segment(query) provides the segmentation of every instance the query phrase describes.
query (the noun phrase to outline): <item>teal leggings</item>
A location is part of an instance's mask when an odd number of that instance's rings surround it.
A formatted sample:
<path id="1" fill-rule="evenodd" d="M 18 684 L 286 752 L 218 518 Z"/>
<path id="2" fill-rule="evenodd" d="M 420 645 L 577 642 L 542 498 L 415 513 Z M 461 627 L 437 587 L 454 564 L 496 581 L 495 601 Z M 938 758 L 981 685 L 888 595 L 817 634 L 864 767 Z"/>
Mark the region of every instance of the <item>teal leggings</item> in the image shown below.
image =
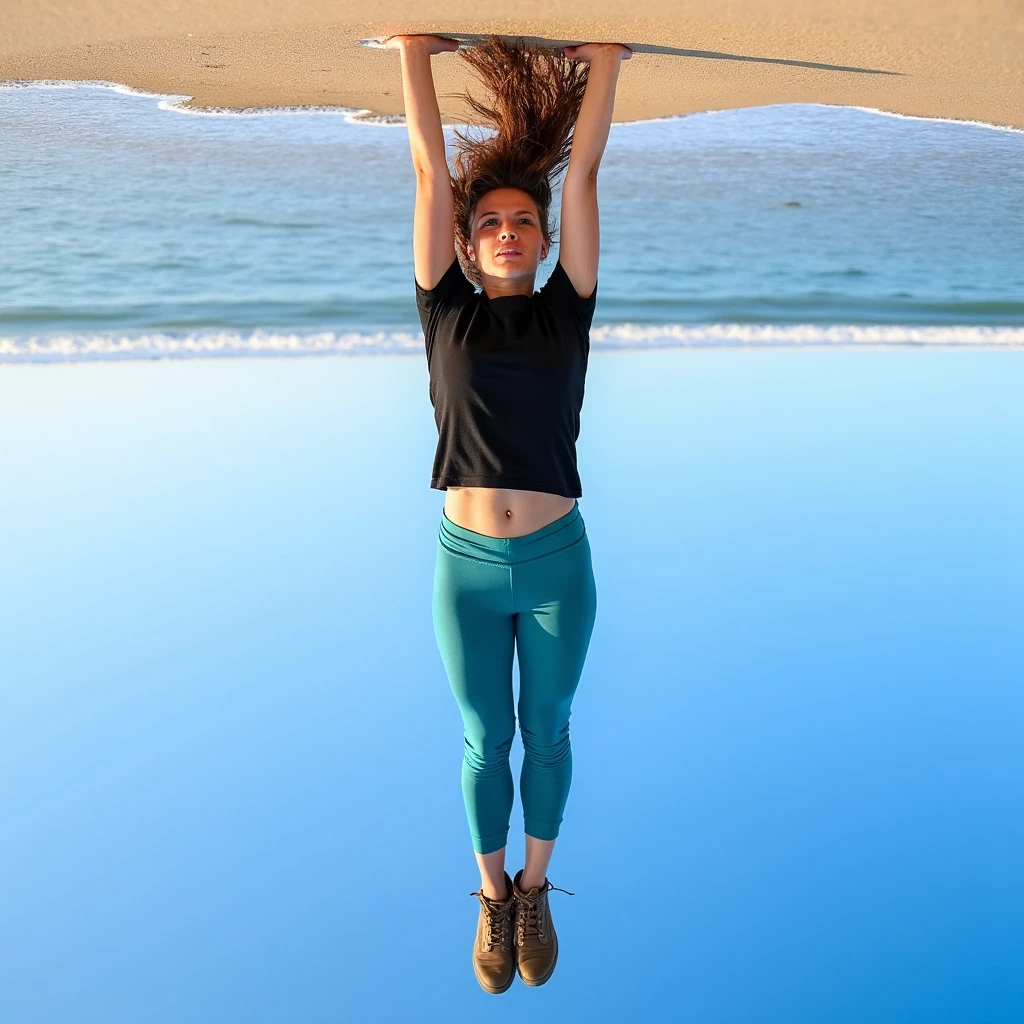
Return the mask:
<path id="1" fill-rule="evenodd" d="M 490 853 L 506 846 L 514 795 L 509 756 L 516 728 L 512 683 L 513 649 L 518 651 L 520 682 L 517 708 L 524 753 L 519 785 L 526 833 L 540 839 L 556 839 L 569 792 L 572 769 L 569 727 L 572 700 L 581 676 L 596 616 L 596 589 L 589 542 L 578 502 L 568 514 L 532 533 L 516 538 L 491 537 L 462 528 L 443 515 L 439 533 L 432 599 L 433 624 L 440 654 L 464 723 L 462 789 L 473 847 L 478 854 Z"/>

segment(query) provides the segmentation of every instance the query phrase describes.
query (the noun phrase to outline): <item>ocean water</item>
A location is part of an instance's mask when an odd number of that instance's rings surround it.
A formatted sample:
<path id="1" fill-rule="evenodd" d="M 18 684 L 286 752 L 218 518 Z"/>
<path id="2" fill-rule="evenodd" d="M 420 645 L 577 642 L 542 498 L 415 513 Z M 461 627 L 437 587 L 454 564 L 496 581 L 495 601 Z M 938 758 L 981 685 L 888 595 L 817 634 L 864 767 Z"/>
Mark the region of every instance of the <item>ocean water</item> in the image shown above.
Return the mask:
<path id="1" fill-rule="evenodd" d="M 402 126 L 353 123 L 351 115 L 195 116 L 169 109 L 175 102 L 103 89 L 0 88 L 0 983 L 3 1024 L 458 1021 L 463 1019 L 726 1024 L 1019 1024 L 1024 1018 L 1024 628 L 1024 383 L 1021 133 L 818 106 L 773 107 L 614 127 L 602 172 L 602 274 L 578 455 L 598 592 L 598 620 L 572 713 L 573 783 L 549 875 L 560 948 L 558 969 L 544 988 L 485 995 L 470 969 L 479 883 L 461 799 L 462 724 L 434 640 L 429 601 L 442 494 L 427 487 L 436 436 L 412 288 L 410 162 Z M 522 866 L 522 807 L 516 796 L 506 867 Z"/>
<path id="2" fill-rule="evenodd" d="M 404 125 L 356 123 L 352 115 L 212 116 L 182 114 L 170 99 L 103 88 L 12 87 L 0 88 L 0 224 L 0 359 L 7 361 L 168 356 L 422 351 L 422 337 L 413 305 L 411 231 L 414 185 Z M 601 173 L 602 257 L 592 344 L 594 348 L 740 344 L 1024 344 L 1024 133 L 971 124 L 892 117 L 860 108 L 782 104 L 612 126 Z M 554 249 L 535 282 L 539 288 L 558 256 Z"/>

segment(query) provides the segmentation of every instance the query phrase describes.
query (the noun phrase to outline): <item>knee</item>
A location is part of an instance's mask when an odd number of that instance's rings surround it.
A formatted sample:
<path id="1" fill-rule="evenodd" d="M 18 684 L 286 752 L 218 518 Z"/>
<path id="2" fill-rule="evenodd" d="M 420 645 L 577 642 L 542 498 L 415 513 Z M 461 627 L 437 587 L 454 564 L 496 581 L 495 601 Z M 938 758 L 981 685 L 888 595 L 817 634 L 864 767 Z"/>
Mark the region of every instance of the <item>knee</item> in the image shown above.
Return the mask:
<path id="1" fill-rule="evenodd" d="M 489 735 L 472 736 L 468 732 L 465 737 L 464 760 L 475 775 L 482 777 L 500 774 L 507 769 L 514 733 L 493 738 Z"/>
<path id="2" fill-rule="evenodd" d="M 571 756 L 568 721 L 561 724 L 539 729 L 531 729 L 521 724 L 521 732 L 525 758 L 536 768 L 546 768 L 555 769 L 564 765 Z"/>

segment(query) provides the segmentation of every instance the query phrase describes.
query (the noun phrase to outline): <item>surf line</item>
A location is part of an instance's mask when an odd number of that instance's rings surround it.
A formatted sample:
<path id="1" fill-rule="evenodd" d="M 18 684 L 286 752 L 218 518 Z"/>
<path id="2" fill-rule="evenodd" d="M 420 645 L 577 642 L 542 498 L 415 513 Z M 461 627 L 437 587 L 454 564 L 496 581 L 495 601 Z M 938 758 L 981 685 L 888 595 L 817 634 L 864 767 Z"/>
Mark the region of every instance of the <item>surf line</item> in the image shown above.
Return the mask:
<path id="1" fill-rule="evenodd" d="M 184 94 L 167 94 L 149 91 L 107 80 L 17 79 L 0 81 L 0 89 L 71 89 L 80 88 L 109 90 L 119 94 L 158 99 L 157 109 L 198 116 L 254 117 L 271 116 L 324 115 L 342 116 L 347 123 L 379 127 L 402 127 L 406 124 L 404 115 L 375 114 L 369 109 L 326 104 L 305 106 L 201 107 L 188 105 L 192 97 Z M 964 126 L 980 127 L 996 131 L 1024 134 L 1024 128 L 976 120 L 908 114 L 855 104 L 796 103 L 792 104 L 766 104 L 762 106 L 814 106 L 857 110 L 882 116 L 931 122 L 941 122 Z M 732 110 L 757 108 L 716 108 L 612 123 L 612 127 L 620 129 L 635 125 L 683 120 L 689 117 L 727 113 Z M 443 122 L 445 127 L 468 127 L 458 122 Z"/>

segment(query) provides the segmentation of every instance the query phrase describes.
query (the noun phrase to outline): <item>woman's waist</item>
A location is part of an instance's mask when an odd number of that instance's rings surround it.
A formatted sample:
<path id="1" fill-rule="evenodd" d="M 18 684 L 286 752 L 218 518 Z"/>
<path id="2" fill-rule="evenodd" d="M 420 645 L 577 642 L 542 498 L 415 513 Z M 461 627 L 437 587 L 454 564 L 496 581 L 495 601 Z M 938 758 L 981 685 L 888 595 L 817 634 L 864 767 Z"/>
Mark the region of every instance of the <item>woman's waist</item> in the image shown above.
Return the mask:
<path id="1" fill-rule="evenodd" d="M 547 557 L 572 548 L 587 538 L 585 524 L 576 499 L 571 499 L 573 504 L 569 511 L 535 530 L 523 535 L 512 537 L 489 535 L 471 530 L 452 521 L 446 513 L 442 513 L 438 542 L 450 553 L 467 556 L 483 561 L 514 565 Z"/>
<path id="2" fill-rule="evenodd" d="M 447 486 L 444 514 L 450 522 L 475 533 L 498 538 L 518 538 L 542 529 L 573 511 L 577 499 L 557 494 L 522 489 L 474 486 Z"/>

